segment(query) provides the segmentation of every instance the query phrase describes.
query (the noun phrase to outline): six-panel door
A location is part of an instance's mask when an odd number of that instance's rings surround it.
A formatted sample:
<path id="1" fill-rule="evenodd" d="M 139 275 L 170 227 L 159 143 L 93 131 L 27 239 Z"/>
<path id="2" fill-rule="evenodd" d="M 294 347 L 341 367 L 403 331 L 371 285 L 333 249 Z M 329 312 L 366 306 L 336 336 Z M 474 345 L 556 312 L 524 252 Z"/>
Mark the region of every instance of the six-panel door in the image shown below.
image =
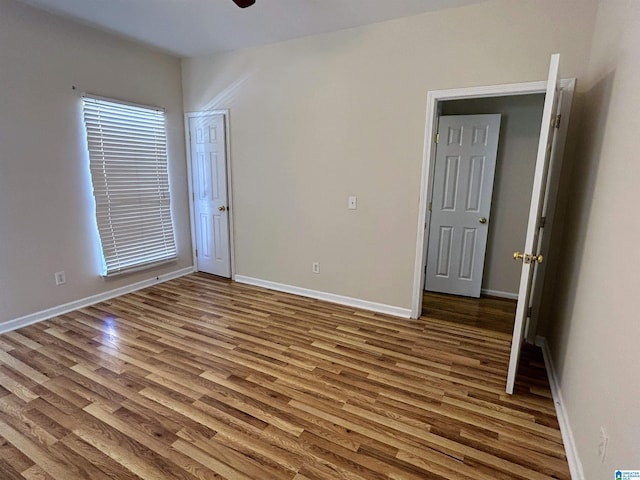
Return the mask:
<path id="1" fill-rule="evenodd" d="M 193 181 L 195 230 L 197 254 L 197 270 L 229 278 L 231 274 L 230 261 L 228 203 L 226 160 L 226 148 L 224 124 L 224 116 L 220 114 L 189 118 L 191 143 L 191 154 Z"/>
<path id="2" fill-rule="evenodd" d="M 495 115 L 465 115 L 443 116 L 439 118 L 439 138 L 437 146 L 429 236 L 425 290 L 476 297 L 480 296 L 490 217 L 491 203 L 501 116 Z"/>

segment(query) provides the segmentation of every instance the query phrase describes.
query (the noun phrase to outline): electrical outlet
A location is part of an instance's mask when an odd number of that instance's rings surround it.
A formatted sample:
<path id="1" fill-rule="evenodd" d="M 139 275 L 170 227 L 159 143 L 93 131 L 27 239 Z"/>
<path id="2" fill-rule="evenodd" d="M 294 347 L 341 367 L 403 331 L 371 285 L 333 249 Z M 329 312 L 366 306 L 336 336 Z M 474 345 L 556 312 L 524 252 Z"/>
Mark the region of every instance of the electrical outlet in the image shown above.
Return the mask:
<path id="1" fill-rule="evenodd" d="M 316 274 L 318 274 L 320 273 L 320 269 L 319 262 L 313 262 L 312 265 L 312 272 Z"/>
<path id="2" fill-rule="evenodd" d="M 598 446 L 598 453 L 601 464 L 604 464 L 605 460 L 606 452 L 609 438 L 604 429 L 604 427 L 600 427 L 600 434 Z"/>
<path id="3" fill-rule="evenodd" d="M 62 285 L 66 283 L 66 275 L 64 271 L 59 271 L 54 274 L 55 282 L 57 286 L 58 286 Z"/>

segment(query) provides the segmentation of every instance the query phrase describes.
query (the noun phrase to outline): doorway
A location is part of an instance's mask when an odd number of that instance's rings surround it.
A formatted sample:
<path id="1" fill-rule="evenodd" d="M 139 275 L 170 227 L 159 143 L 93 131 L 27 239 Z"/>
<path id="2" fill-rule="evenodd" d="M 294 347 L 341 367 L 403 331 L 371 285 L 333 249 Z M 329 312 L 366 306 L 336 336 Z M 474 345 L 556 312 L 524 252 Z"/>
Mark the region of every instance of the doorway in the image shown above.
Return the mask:
<path id="1" fill-rule="evenodd" d="M 446 102 L 451 102 L 449 106 L 454 106 L 455 101 L 484 100 L 519 96 L 540 95 L 544 97 L 548 82 L 540 81 L 533 82 L 476 87 L 447 90 L 431 91 L 427 93 L 427 110 L 425 138 L 425 152 L 422 166 L 420 204 L 418 215 L 418 224 L 412 300 L 411 318 L 419 318 L 422 312 L 422 308 L 427 250 L 427 240 L 429 236 L 428 211 L 427 207 L 432 195 L 432 179 L 434 175 L 435 161 L 435 135 L 438 129 L 438 119 L 442 114 Z M 560 83 L 563 93 L 560 109 L 563 117 L 568 120 L 570 112 L 575 86 L 575 79 L 563 79 Z M 560 154 L 564 150 L 568 121 L 564 121 L 559 127 L 559 133 L 556 148 Z M 547 201 L 552 204 L 555 202 L 556 188 L 550 188 Z M 535 332 L 535 328 L 528 328 L 527 340 L 532 340 L 531 332 Z M 485 291 L 489 296 L 496 292 Z M 553 168 L 559 168 L 560 164 L 555 164 Z M 505 255 L 503 250 L 499 255 Z M 503 294 L 508 292 L 497 291 Z"/>
<path id="2" fill-rule="evenodd" d="M 479 258 L 483 265 L 475 265 L 480 274 L 472 294 L 464 296 L 489 296 L 517 300 L 521 266 L 503 253 L 516 251 L 523 245 L 527 226 L 527 214 L 529 209 L 544 100 L 544 94 L 534 94 L 442 101 L 440 107 L 439 130 L 442 131 L 442 118 L 462 118 L 479 115 L 501 115 L 500 127 L 492 195 L 488 200 L 491 209 L 472 217 L 473 222 L 485 220 L 488 236 L 486 240 L 486 254 Z M 433 212 L 437 207 L 437 192 L 434 193 L 426 268 L 425 292 L 439 291 L 430 280 L 437 272 L 432 271 L 435 266 L 431 250 L 434 236 L 433 223 Z M 438 153 L 443 139 L 438 142 Z M 447 290 L 443 293 L 461 293 Z M 438 178 L 437 166 L 434 181 Z"/>
<path id="3" fill-rule="evenodd" d="M 420 202 L 413 303 L 414 315 L 421 313 L 421 303 L 415 292 L 423 287 L 424 277 L 422 267 L 426 260 L 425 238 L 429 236 L 429 224 L 425 221 L 427 216 L 426 203 L 432 198 L 434 189 L 431 185 L 435 167 L 433 133 L 437 128 L 442 101 L 458 98 L 476 98 L 545 92 L 545 98 L 536 158 L 534 176 L 523 252 L 517 251 L 513 253 L 513 259 L 522 262 L 521 275 L 506 385 L 506 392 L 512 395 L 514 387 L 521 347 L 525 336 L 529 341 L 532 330 L 535 336 L 535 323 L 540 303 L 540 294 L 546 266 L 542 252 L 547 252 L 555 209 L 560 172 L 575 83 L 575 79 L 561 81 L 559 76 L 560 54 L 551 55 L 548 78 L 547 82 L 535 82 L 531 84 L 519 84 L 435 92 L 429 92 L 427 106 L 427 130 Z"/>

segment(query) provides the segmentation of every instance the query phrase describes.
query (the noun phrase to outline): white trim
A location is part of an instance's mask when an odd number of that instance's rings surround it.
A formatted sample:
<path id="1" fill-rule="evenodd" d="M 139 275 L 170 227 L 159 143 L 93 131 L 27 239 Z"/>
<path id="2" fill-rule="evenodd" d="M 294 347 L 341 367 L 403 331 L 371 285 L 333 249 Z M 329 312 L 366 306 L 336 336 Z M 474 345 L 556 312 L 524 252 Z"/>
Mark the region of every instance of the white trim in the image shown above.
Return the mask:
<path id="1" fill-rule="evenodd" d="M 585 476 L 576 445 L 573 433 L 570 425 L 568 416 L 562 396 L 560 387 L 550 351 L 546 338 L 537 335 L 535 344 L 541 348 L 552 394 L 557 417 L 559 424 L 572 480 L 585 480 Z"/>
<path id="2" fill-rule="evenodd" d="M 436 90 L 429 92 L 436 95 L 439 101 L 451 100 L 464 98 L 465 99 L 493 97 L 520 95 L 525 95 L 546 92 L 547 80 L 539 81 L 481 86 Z"/>
<path id="3" fill-rule="evenodd" d="M 166 274 L 155 276 L 149 279 L 137 282 L 133 284 L 115 289 L 44 310 L 5 322 L 0 325 L 0 334 L 2 334 L 36 323 L 82 308 L 119 296 L 139 290 L 156 284 L 165 282 L 194 272 L 194 267 L 187 267 Z"/>
<path id="4" fill-rule="evenodd" d="M 235 274 L 235 232 L 233 199 L 232 176 L 230 144 L 230 135 L 229 112 L 228 108 L 213 110 L 193 112 L 185 112 L 184 116 L 185 128 L 185 137 L 187 161 L 188 190 L 189 202 L 190 225 L 192 242 L 192 256 L 195 271 L 198 271 L 198 260 L 196 254 L 196 242 L 193 198 L 193 191 L 192 164 L 190 134 L 189 121 L 192 118 L 199 118 L 217 115 L 222 115 L 224 119 L 225 131 L 225 143 L 227 182 L 227 193 L 229 232 L 230 262 L 230 278 L 233 279 Z"/>
<path id="5" fill-rule="evenodd" d="M 418 318 L 422 310 L 422 293 L 424 285 L 424 267 L 426 259 L 426 244 L 425 240 L 428 236 L 428 224 L 427 205 L 431 192 L 431 182 L 435 151 L 433 139 L 437 128 L 438 107 L 440 102 L 450 100 L 534 94 L 546 92 L 547 81 L 532 82 L 440 90 L 428 91 L 427 96 L 425 136 L 422 166 L 417 228 L 417 232 L 411 314 L 411 318 Z M 575 79 L 564 79 L 560 81 L 562 89 L 569 87 Z"/>
<path id="6" fill-rule="evenodd" d="M 518 293 L 516 292 L 508 292 L 495 290 L 485 289 L 481 289 L 481 293 L 484 295 L 487 295 L 495 297 L 508 299 L 517 300 L 518 298 Z"/>
<path id="7" fill-rule="evenodd" d="M 409 318 L 411 313 L 409 309 L 344 296 L 295 286 L 259 279 L 241 275 L 236 275 L 233 279 L 237 282 L 261 287 L 273 290 L 321 300 L 342 305 L 353 307 L 385 314 L 403 318 Z"/>

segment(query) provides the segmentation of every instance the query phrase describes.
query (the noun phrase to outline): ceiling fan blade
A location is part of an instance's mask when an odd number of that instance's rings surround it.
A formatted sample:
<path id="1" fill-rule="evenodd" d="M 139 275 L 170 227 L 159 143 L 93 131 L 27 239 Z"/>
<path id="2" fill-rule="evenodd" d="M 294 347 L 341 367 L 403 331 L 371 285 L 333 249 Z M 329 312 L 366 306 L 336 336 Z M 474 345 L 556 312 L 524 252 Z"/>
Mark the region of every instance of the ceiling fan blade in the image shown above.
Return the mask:
<path id="1" fill-rule="evenodd" d="M 246 8 L 254 4 L 255 2 L 255 0 L 233 0 L 233 1 L 238 7 L 242 8 Z"/>

